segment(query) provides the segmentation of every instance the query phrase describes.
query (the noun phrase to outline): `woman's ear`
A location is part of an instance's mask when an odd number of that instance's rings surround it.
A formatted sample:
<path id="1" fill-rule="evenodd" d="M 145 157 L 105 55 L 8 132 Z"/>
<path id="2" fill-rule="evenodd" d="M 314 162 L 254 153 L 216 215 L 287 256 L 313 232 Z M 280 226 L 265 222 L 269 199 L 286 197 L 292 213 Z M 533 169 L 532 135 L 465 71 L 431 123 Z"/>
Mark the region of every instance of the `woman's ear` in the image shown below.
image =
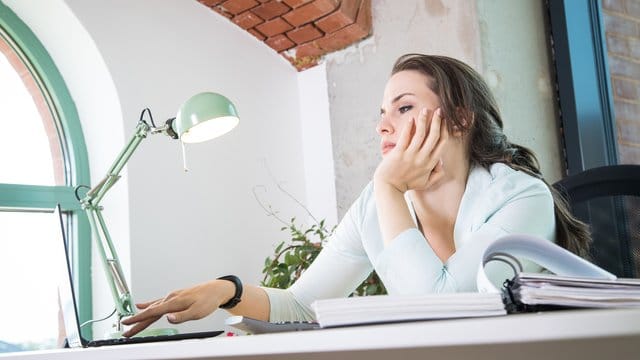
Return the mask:
<path id="1" fill-rule="evenodd" d="M 465 109 L 459 108 L 455 111 L 457 112 L 457 116 L 460 121 L 460 125 L 454 124 L 452 128 L 453 130 L 452 135 L 455 137 L 461 137 L 469 130 L 473 123 L 475 113 Z"/>

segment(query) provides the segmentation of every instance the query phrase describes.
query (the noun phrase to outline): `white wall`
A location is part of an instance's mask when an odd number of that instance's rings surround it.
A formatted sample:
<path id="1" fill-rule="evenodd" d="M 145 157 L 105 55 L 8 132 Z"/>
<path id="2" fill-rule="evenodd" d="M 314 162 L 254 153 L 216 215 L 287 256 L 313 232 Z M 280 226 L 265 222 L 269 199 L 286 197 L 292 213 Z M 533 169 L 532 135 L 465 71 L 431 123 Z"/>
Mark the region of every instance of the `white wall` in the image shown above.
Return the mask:
<path id="1" fill-rule="evenodd" d="M 324 219 L 329 229 L 338 223 L 336 201 L 334 163 L 331 136 L 331 127 L 329 111 L 329 104 L 325 62 L 298 74 L 300 109 L 300 118 L 302 129 L 303 148 L 305 161 L 305 178 L 307 199 L 306 203 L 309 211 L 317 221 Z"/>
<path id="2" fill-rule="evenodd" d="M 542 1 L 518 0 L 477 0 L 480 25 L 480 44 L 484 65 L 481 70 L 496 98 L 500 107 L 504 123 L 504 130 L 511 141 L 530 148 L 537 155 L 544 177 L 551 183 L 562 178 L 563 164 L 561 157 L 559 124 L 556 117 L 554 80 L 551 73 L 550 57 L 545 24 L 544 5 Z"/>
<path id="3" fill-rule="evenodd" d="M 478 42 L 478 25 L 475 3 L 470 1 L 410 0 L 401 1 L 383 0 L 372 0 L 373 34 L 368 40 L 328 57 L 327 66 L 333 148 L 335 163 L 336 185 L 338 212 L 341 217 L 371 178 L 380 158 L 379 137 L 375 131 L 384 87 L 394 62 L 398 56 L 409 52 L 447 55 L 461 59 L 477 69 L 481 66 Z"/>
<path id="4" fill-rule="evenodd" d="M 274 188 L 274 178 L 299 200 L 305 202 L 305 180 L 296 71 L 276 53 L 224 18 L 195 1 L 173 0 L 142 1 L 50 0 L 46 2 L 13 0 L 6 2 L 40 37 L 67 81 L 78 108 L 88 147 L 93 183 L 102 176 L 122 145 L 131 135 L 142 109 L 149 106 L 157 123 L 173 116 L 181 103 L 195 93 L 207 90 L 223 93 L 236 104 L 241 118 L 241 124 L 230 133 L 211 142 L 187 147 L 188 173 L 183 173 L 179 143 L 161 135 L 149 137 L 139 148 L 128 165 L 128 174 L 105 199 L 105 214 L 120 254 L 130 254 L 131 287 L 136 301 L 159 298 L 169 291 L 229 273 L 236 274 L 249 283 L 258 283 L 265 257 L 271 254 L 274 245 L 287 237 L 275 220 L 265 215 L 253 195 L 254 186 L 265 185 L 264 199 L 284 217 L 304 217 L 300 208 Z M 179 326 L 183 330 L 219 329 L 226 314 L 220 312 L 212 318 Z M 109 313 L 109 300 L 100 305 L 100 299 L 108 296 L 101 284 L 95 284 L 96 317 Z M 96 327 L 98 337 L 106 329 L 104 324 Z M 115 199 L 111 197 L 118 191 L 125 196 Z M 273 179 L 264 168 L 267 163 Z"/>

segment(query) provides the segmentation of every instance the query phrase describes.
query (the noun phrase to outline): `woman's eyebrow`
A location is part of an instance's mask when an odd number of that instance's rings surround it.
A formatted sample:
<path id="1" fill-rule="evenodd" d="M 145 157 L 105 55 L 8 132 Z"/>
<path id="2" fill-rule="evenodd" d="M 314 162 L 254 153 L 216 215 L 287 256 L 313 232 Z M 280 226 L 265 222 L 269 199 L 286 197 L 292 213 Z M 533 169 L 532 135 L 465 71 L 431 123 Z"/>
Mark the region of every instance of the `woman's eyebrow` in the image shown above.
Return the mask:
<path id="1" fill-rule="evenodd" d="M 407 93 L 402 93 L 393 98 L 393 99 L 391 102 L 392 104 L 397 102 L 398 101 L 403 97 L 409 95 L 415 95 L 414 93 L 406 92 Z M 383 108 L 380 109 L 380 114 L 384 114 L 385 112 Z"/>
<path id="2" fill-rule="evenodd" d="M 415 95 L 415 94 L 408 92 L 400 94 L 393 99 L 391 103 L 394 103 L 398 101 L 403 97 L 407 95 Z"/>

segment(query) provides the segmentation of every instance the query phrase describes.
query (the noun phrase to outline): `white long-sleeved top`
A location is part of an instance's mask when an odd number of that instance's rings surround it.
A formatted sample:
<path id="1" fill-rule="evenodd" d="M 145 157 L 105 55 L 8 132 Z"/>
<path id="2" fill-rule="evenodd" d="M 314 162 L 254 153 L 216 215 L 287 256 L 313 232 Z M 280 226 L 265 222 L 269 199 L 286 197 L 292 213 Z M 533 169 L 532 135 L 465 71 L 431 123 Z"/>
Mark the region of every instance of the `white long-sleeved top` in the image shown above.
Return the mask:
<path id="1" fill-rule="evenodd" d="M 270 301 L 270 321 L 309 320 L 315 317 L 309 305 L 316 299 L 346 297 L 375 269 L 390 294 L 416 294 L 446 292 L 476 291 L 476 276 L 484 249 L 493 241 L 504 235 L 512 233 L 524 233 L 555 241 L 555 224 L 553 200 L 548 186 L 538 179 L 497 162 L 488 171 L 481 167 L 473 167 L 470 171 L 455 223 L 454 232 L 455 252 L 444 264 L 437 256 L 418 228 L 410 228 L 399 234 L 390 244 L 385 247 L 380 230 L 373 191 L 373 182 L 368 184 L 350 208 L 314 262 L 288 290 L 265 288 Z M 489 278 L 498 283 L 506 278 L 507 267 L 496 265 L 490 269 L 491 262 L 486 269 Z M 535 264 L 525 262 L 525 271 L 536 271 Z M 415 216 L 410 198 L 406 195 L 407 203 L 415 222 Z"/>

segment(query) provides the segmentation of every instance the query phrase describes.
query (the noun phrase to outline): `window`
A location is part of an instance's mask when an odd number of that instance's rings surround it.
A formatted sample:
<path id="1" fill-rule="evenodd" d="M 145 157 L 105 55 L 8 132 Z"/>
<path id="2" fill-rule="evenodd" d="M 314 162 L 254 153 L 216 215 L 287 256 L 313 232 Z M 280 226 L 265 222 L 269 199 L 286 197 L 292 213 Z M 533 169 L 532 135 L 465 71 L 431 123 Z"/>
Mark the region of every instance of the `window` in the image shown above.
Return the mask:
<path id="1" fill-rule="evenodd" d="M 551 27 L 552 51 L 554 58 L 562 132 L 565 148 L 567 174 L 572 175 L 593 167 L 616 164 L 618 159 L 615 131 L 615 121 L 606 52 L 606 46 L 604 42 L 601 10 L 599 2 L 595 0 L 556 0 L 548 2 Z"/>
<path id="2" fill-rule="evenodd" d="M 553 54 L 556 68 L 558 99 L 565 150 L 567 174 L 572 175 L 587 169 L 608 165 L 640 163 L 640 144 L 638 118 L 640 106 L 640 53 L 636 52 L 639 20 L 637 5 L 630 1 L 566 0 L 548 0 L 548 5 Z M 632 259 L 622 249 L 627 241 L 636 249 L 640 246 L 640 236 L 633 226 L 627 226 L 627 221 L 611 222 L 611 219 L 629 219 L 639 212 L 638 203 L 632 198 L 600 199 L 578 208 L 573 211 L 596 229 L 607 229 L 608 237 L 594 237 L 594 247 L 602 249 L 610 258 L 607 263 L 619 263 L 618 267 L 606 269 L 619 276 L 640 276 L 630 265 L 639 262 L 640 254 L 636 251 Z"/>
<path id="3" fill-rule="evenodd" d="M 80 306 L 80 318 L 83 322 L 91 317 L 90 236 L 87 219 L 81 211 L 74 193 L 75 186 L 89 183 L 86 149 L 75 107 L 64 82 L 47 52 L 32 32 L 10 9 L 0 2 L 0 124 L 3 129 L 0 133 L 0 234 L 0 278 L 4 287 L 0 303 L 4 312 L 0 334 L 0 352 L 57 346 L 58 330 L 56 282 L 50 276 L 47 262 L 51 247 L 57 245 L 48 240 L 53 229 L 45 227 L 50 210 L 60 203 L 66 218 L 66 230 L 72 251 L 74 275 Z M 90 328 L 84 336 L 91 338 Z"/>

